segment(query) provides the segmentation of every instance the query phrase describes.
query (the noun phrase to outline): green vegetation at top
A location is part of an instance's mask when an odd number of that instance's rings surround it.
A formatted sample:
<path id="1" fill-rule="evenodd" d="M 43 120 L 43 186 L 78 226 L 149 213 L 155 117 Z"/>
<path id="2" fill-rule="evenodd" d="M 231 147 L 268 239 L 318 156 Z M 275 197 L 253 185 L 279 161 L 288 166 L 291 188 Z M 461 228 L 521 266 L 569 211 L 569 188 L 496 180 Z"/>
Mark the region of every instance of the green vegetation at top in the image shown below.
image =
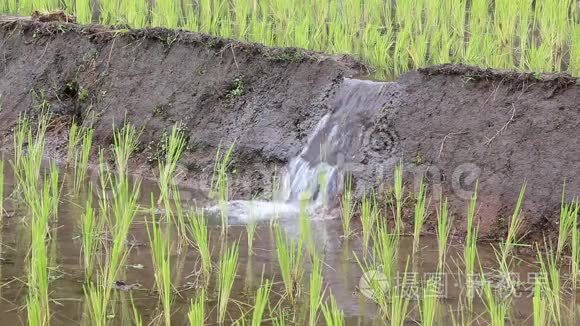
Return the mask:
<path id="1" fill-rule="evenodd" d="M 555 71 L 566 71 L 576 76 L 580 75 L 580 7 L 575 0 L 401 0 L 395 1 L 373 0 L 162 0 L 0 0 L 0 12 L 27 15 L 34 10 L 47 11 L 64 8 L 68 13 L 75 15 L 81 24 L 96 21 L 105 24 L 127 24 L 133 28 L 154 27 L 180 28 L 225 37 L 263 43 L 270 46 L 296 47 L 332 53 L 350 53 L 363 60 L 376 70 L 379 77 L 393 77 L 408 70 L 432 64 L 451 63 L 462 63 L 488 67 L 548 72 Z"/>

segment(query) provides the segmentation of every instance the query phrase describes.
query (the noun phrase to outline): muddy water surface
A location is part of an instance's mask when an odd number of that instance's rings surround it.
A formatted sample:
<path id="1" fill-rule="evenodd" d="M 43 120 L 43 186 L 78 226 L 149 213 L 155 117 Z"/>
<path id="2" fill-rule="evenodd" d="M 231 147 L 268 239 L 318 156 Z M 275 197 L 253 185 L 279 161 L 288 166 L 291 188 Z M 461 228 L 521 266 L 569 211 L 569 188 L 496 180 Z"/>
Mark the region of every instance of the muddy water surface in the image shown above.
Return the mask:
<path id="1" fill-rule="evenodd" d="M 308 287 L 306 281 L 301 288 L 301 297 L 295 306 L 280 299 L 284 291 L 278 267 L 274 235 L 269 221 L 259 222 L 252 255 L 248 254 L 246 225 L 232 225 L 224 241 L 218 222 L 210 224 L 213 261 L 217 263 L 223 247 L 238 241 L 240 245 L 240 257 L 231 301 L 228 307 L 229 321 L 237 320 L 252 309 L 255 293 L 263 278 L 274 280 L 274 285 L 270 300 L 276 314 L 284 310 L 293 324 L 306 324 L 308 313 Z M 72 193 L 64 178 L 58 219 L 52 222 L 52 237 L 50 243 L 50 289 L 52 325 L 67 325 L 90 324 L 86 317 L 83 291 L 84 273 L 81 263 L 79 218 L 83 212 L 87 192 Z M 312 222 L 316 250 L 324 255 L 324 284 L 327 294 L 332 293 L 346 317 L 347 325 L 380 325 L 386 323 L 379 317 L 376 305 L 361 293 L 359 286 L 363 273 L 355 257 L 363 258 L 364 254 L 361 242 L 357 236 L 347 241 L 342 238 L 342 229 L 339 219 Z M 14 192 L 16 182 L 8 170 L 4 182 L 8 198 L 0 237 L 0 325 L 26 325 L 26 259 L 30 239 L 26 209 Z M 127 243 L 131 250 L 119 287 L 115 292 L 115 302 L 109 316 L 113 325 L 133 325 L 131 298 L 146 324 L 157 321 L 160 310 L 157 295 L 154 291 L 154 275 L 146 226 L 147 213 L 141 213 L 133 223 Z M 177 325 L 185 324 L 190 301 L 198 293 L 201 275 L 198 256 L 194 248 L 175 235 L 172 254 L 172 281 L 176 292 L 173 308 L 173 322 Z M 465 280 L 461 262 L 462 246 L 458 243 L 451 245 L 447 271 L 437 275 L 441 280 L 440 303 L 440 324 L 445 325 L 467 312 L 460 303 L 465 289 Z M 531 257 L 522 256 L 513 271 L 522 282 L 511 307 L 510 320 L 515 325 L 532 324 L 531 292 L 536 264 Z M 415 288 L 421 288 L 426 278 L 435 276 L 437 265 L 436 238 L 427 236 L 421 239 L 422 249 L 410 262 L 406 272 Z M 200 192 L 190 189 L 182 189 L 183 206 L 187 209 L 210 204 Z M 207 324 L 215 324 L 217 299 L 215 279 L 213 274 L 206 306 Z M 495 256 L 491 245 L 480 245 L 479 256 L 484 270 L 494 273 Z M 407 260 L 411 255 L 412 239 L 405 237 L 401 242 L 398 265 L 400 273 L 404 273 Z M 158 193 L 156 183 L 143 181 L 141 204 L 144 210 L 150 206 L 149 193 Z M 299 237 L 297 220 L 284 220 L 279 223 L 290 237 Z M 484 304 L 476 300 L 473 315 L 481 325 L 487 324 Z M 420 321 L 417 306 L 418 302 L 415 297 L 411 302 L 409 321 Z M 564 300 L 571 314 L 576 308 L 573 300 Z M 577 299 L 577 293 L 569 292 L 565 298 Z M 168 231 L 177 234 L 172 225 L 167 224 Z M 306 264 L 305 280 L 308 280 L 308 264 Z M 267 308 L 266 320 L 270 313 Z"/>

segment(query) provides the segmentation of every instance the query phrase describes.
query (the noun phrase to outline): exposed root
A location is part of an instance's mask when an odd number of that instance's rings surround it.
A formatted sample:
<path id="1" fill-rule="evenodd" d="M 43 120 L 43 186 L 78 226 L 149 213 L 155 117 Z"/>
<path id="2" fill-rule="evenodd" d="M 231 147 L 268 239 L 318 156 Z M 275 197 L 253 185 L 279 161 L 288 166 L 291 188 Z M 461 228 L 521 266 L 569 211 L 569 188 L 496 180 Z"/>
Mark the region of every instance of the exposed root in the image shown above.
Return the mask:
<path id="1" fill-rule="evenodd" d="M 487 139 L 484 143 L 484 145 L 489 146 L 494 139 L 499 136 L 502 132 L 506 130 L 509 125 L 515 120 L 516 110 L 514 105 L 512 103 L 512 109 L 513 107 L 512 114 L 512 115 L 505 125 L 500 129 L 499 129 L 493 137 Z"/>
<path id="2" fill-rule="evenodd" d="M 443 139 L 441 143 L 440 149 L 439 151 L 438 158 L 440 158 L 442 154 L 443 149 L 446 139 L 451 136 L 458 135 L 462 135 L 467 133 L 467 131 L 461 131 L 459 132 L 453 132 L 446 135 Z"/>

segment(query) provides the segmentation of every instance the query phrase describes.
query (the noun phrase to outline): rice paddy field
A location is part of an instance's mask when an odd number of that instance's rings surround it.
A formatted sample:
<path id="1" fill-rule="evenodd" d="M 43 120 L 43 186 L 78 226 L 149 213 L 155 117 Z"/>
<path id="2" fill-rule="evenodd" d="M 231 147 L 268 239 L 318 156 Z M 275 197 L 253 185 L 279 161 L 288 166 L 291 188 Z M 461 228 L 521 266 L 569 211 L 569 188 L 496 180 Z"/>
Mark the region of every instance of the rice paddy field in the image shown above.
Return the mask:
<path id="1" fill-rule="evenodd" d="M 115 132 L 111 159 L 106 159 L 103 150 L 93 146 L 93 131 L 90 127 L 73 125 L 69 134 L 66 165 L 43 159 L 50 116 L 44 114 L 34 119 L 23 116 L 13 134 L 15 153 L 4 153 L 0 162 L 0 186 L 2 218 L 0 264 L 1 324 L 56 325 L 216 325 L 324 325 L 577 325 L 580 317 L 578 286 L 580 274 L 580 232 L 578 222 L 579 201 L 561 204 L 559 237 L 526 245 L 520 242 L 525 184 L 510 219 L 506 239 L 491 244 L 478 242 L 478 199 L 475 191 L 465 208 L 466 236 L 458 240 L 452 235 L 458 231 L 448 212 L 446 198 L 433 198 L 425 185 L 413 194 L 405 190 L 401 166 L 394 169 L 394 182 L 388 206 L 381 205 L 377 197 L 369 195 L 355 202 L 348 181 L 341 199 L 339 219 L 318 221 L 303 209 L 297 218 L 230 224 L 224 211 L 217 215 L 205 214 L 202 208 L 214 203 L 225 210 L 229 192 L 228 169 L 231 150 L 216 154 L 212 193 L 208 195 L 174 185 L 175 166 L 186 142 L 177 125 L 166 138 L 167 150 L 159 165 L 158 181 L 146 181 L 131 176 L 127 168 L 141 133 L 129 123 Z M 436 234 L 421 236 L 426 210 L 436 208 L 437 216 Z M 409 205 L 413 228 L 405 230 L 402 223 Z M 100 164 L 96 167 L 88 164 L 89 153 L 97 152 Z M 196 194 L 193 200 L 182 200 L 181 193 Z"/>
<path id="2" fill-rule="evenodd" d="M 80 24 L 97 23 L 135 28 L 154 27 L 177 28 L 280 47 L 295 47 L 331 53 L 352 54 L 366 62 L 378 78 L 393 78 L 411 69 L 441 63 L 461 63 L 486 67 L 513 69 L 522 71 L 553 72 L 565 71 L 577 77 L 580 73 L 580 4 L 574 0 L 407 0 L 403 1 L 367 0 L 300 0 L 296 1 L 278 0 L 182 0 L 125 0 L 0 0 L 0 13 L 29 15 L 36 10 L 45 12 L 61 9 L 74 16 Z"/>
<path id="3" fill-rule="evenodd" d="M 514 207 L 492 222 L 481 218 L 495 201 L 503 203 L 515 169 L 571 170 L 561 162 L 576 158 L 577 78 L 580 73 L 580 2 L 573 0 L 179 0 L 0 0 L 0 66 L 0 114 L 0 166 L 0 325 L 330 325 L 493 325 L 580 325 L 580 202 L 575 181 L 562 180 L 556 214 L 533 223 L 526 206 L 533 194 L 534 207 L 550 198 L 526 177 L 517 186 Z M 510 150 L 523 162 L 486 161 L 480 166 L 496 173 L 481 182 L 468 173 L 459 175 L 456 181 L 474 185 L 459 211 L 452 193 L 437 191 L 426 175 L 409 181 L 407 167 L 440 162 L 441 184 L 445 183 L 445 159 L 463 161 L 458 141 L 476 124 L 488 126 L 467 141 L 469 159 L 476 162 Z M 357 181 L 331 161 L 343 151 L 376 153 L 364 168 L 389 166 L 384 184 L 363 193 L 355 191 Z M 234 180 L 245 173 L 262 182 L 270 161 L 296 172 L 289 190 L 274 167 L 272 189 L 240 201 Z M 357 69 L 366 70 L 371 79 L 390 80 L 417 68 L 450 63 L 514 70 L 501 72 L 447 64 L 422 73 L 412 72 L 399 83 L 342 78 Z M 180 32 L 176 28 L 270 46 L 300 49 L 274 61 L 261 46 L 230 43 Z M 460 130 L 439 128 L 446 104 L 454 111 L 475 108 Z M 195 157 L 185 173 L 211 174 L 206 190 L 179 181 L 185 154 Z M 415 138 L 405 133 L 418 107 L 426 111 L 420 119 L 436 125 Z M 148 162 L 155 178 L 144 178 L 132 168 L 154 143 L 156 157 Z M 132 105 L 121 125 L 103 126 L 112 110 Z M 299 52 L 309 50 L 354 56 L 368 67 L 335 57 Z M 253 147 L 243 140 L 262 133 L 273 140 Z M 428 140 L 437 142 L 436 150 L 404 151 Z M 442 94 L 439 103 L 417 90 L 424 85 Z M 486 238 L 497 219 L 502 237 Z M 569 157 L 548 150 L 568 143 Z M 362 146 L 354 138 L 362 137 L 372 123 L 373 133 Z M 69 15 L 52 21 L 46 17 L 60 9 Z M 115 25 L 95 29 L 70 23 L 67 18 L 82 24 Z M 198 55 L 196 64 L 186 69 L 183 60 Z M 325 100 L 336 94 L 338 104 L 331 109 Z M 556 143 L 537 141 L 532 133 L 543 135 Z M 3 46 L 20 42 L 22 46 L 12 52 Z M 153 143 L 149 138 L 157 130 L 162 137 Z M 492 122 L 480 116 L 499 112 Z M 231 136 L 235 141 L 223 142 L 217 135 Z M 318 97 L 323 100 L 299 101 L 299 97 Z M 312 83 L 311 71 L 324 76 Z M 462 101 L 471 94 L 479 96 L 474 102 Z M 531 102 L 552 109 L 540 112 Z M 542 145 L 550 159 L 537 153 Z M 295 81 L 307 85 L 289 90 Z M 481 193 L 484 186 L 499 193 Z M 517 149 L 529 150 L 524 160 Z M 455 97 L 445 103 L 451 87 Z M 307 144 L 296 157 L 295 148 Z"/>

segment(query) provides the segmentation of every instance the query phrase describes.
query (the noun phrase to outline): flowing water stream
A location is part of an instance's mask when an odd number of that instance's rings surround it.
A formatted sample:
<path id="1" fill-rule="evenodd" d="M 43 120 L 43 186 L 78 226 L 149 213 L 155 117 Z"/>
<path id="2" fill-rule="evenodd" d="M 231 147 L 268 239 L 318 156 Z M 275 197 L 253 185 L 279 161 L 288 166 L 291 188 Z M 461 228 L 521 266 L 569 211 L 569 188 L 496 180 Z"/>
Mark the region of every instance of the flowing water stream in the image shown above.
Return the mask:
<path id="1" fill-rule="evenodd" d="M 361 145 L 368 140 L 368 132 L 376 115 L 385 105 L 385 93 L 393 83 L 371 81 L 367 80 L 345 79 L 341 88 L 337 90 L 329 111 L 317 124 L 302 151 L 290 161 L 283 172 L 281 181 L 272 201 L 247 201 L 241 200 L 231 201 L 225 205 L 217 205 L 209 209 L 208 213 L 217 216 L 224 211 L 232 222 L 244 223 L 254 220 L 267 220 L 283 218 L 296 218 L 300 212 L 300 207 L 306 207 L 312 219 L 331 219 L 336 217 L 340 197 L 344 189 L 344 175 L 349 165 L 357 155 Z"/>

